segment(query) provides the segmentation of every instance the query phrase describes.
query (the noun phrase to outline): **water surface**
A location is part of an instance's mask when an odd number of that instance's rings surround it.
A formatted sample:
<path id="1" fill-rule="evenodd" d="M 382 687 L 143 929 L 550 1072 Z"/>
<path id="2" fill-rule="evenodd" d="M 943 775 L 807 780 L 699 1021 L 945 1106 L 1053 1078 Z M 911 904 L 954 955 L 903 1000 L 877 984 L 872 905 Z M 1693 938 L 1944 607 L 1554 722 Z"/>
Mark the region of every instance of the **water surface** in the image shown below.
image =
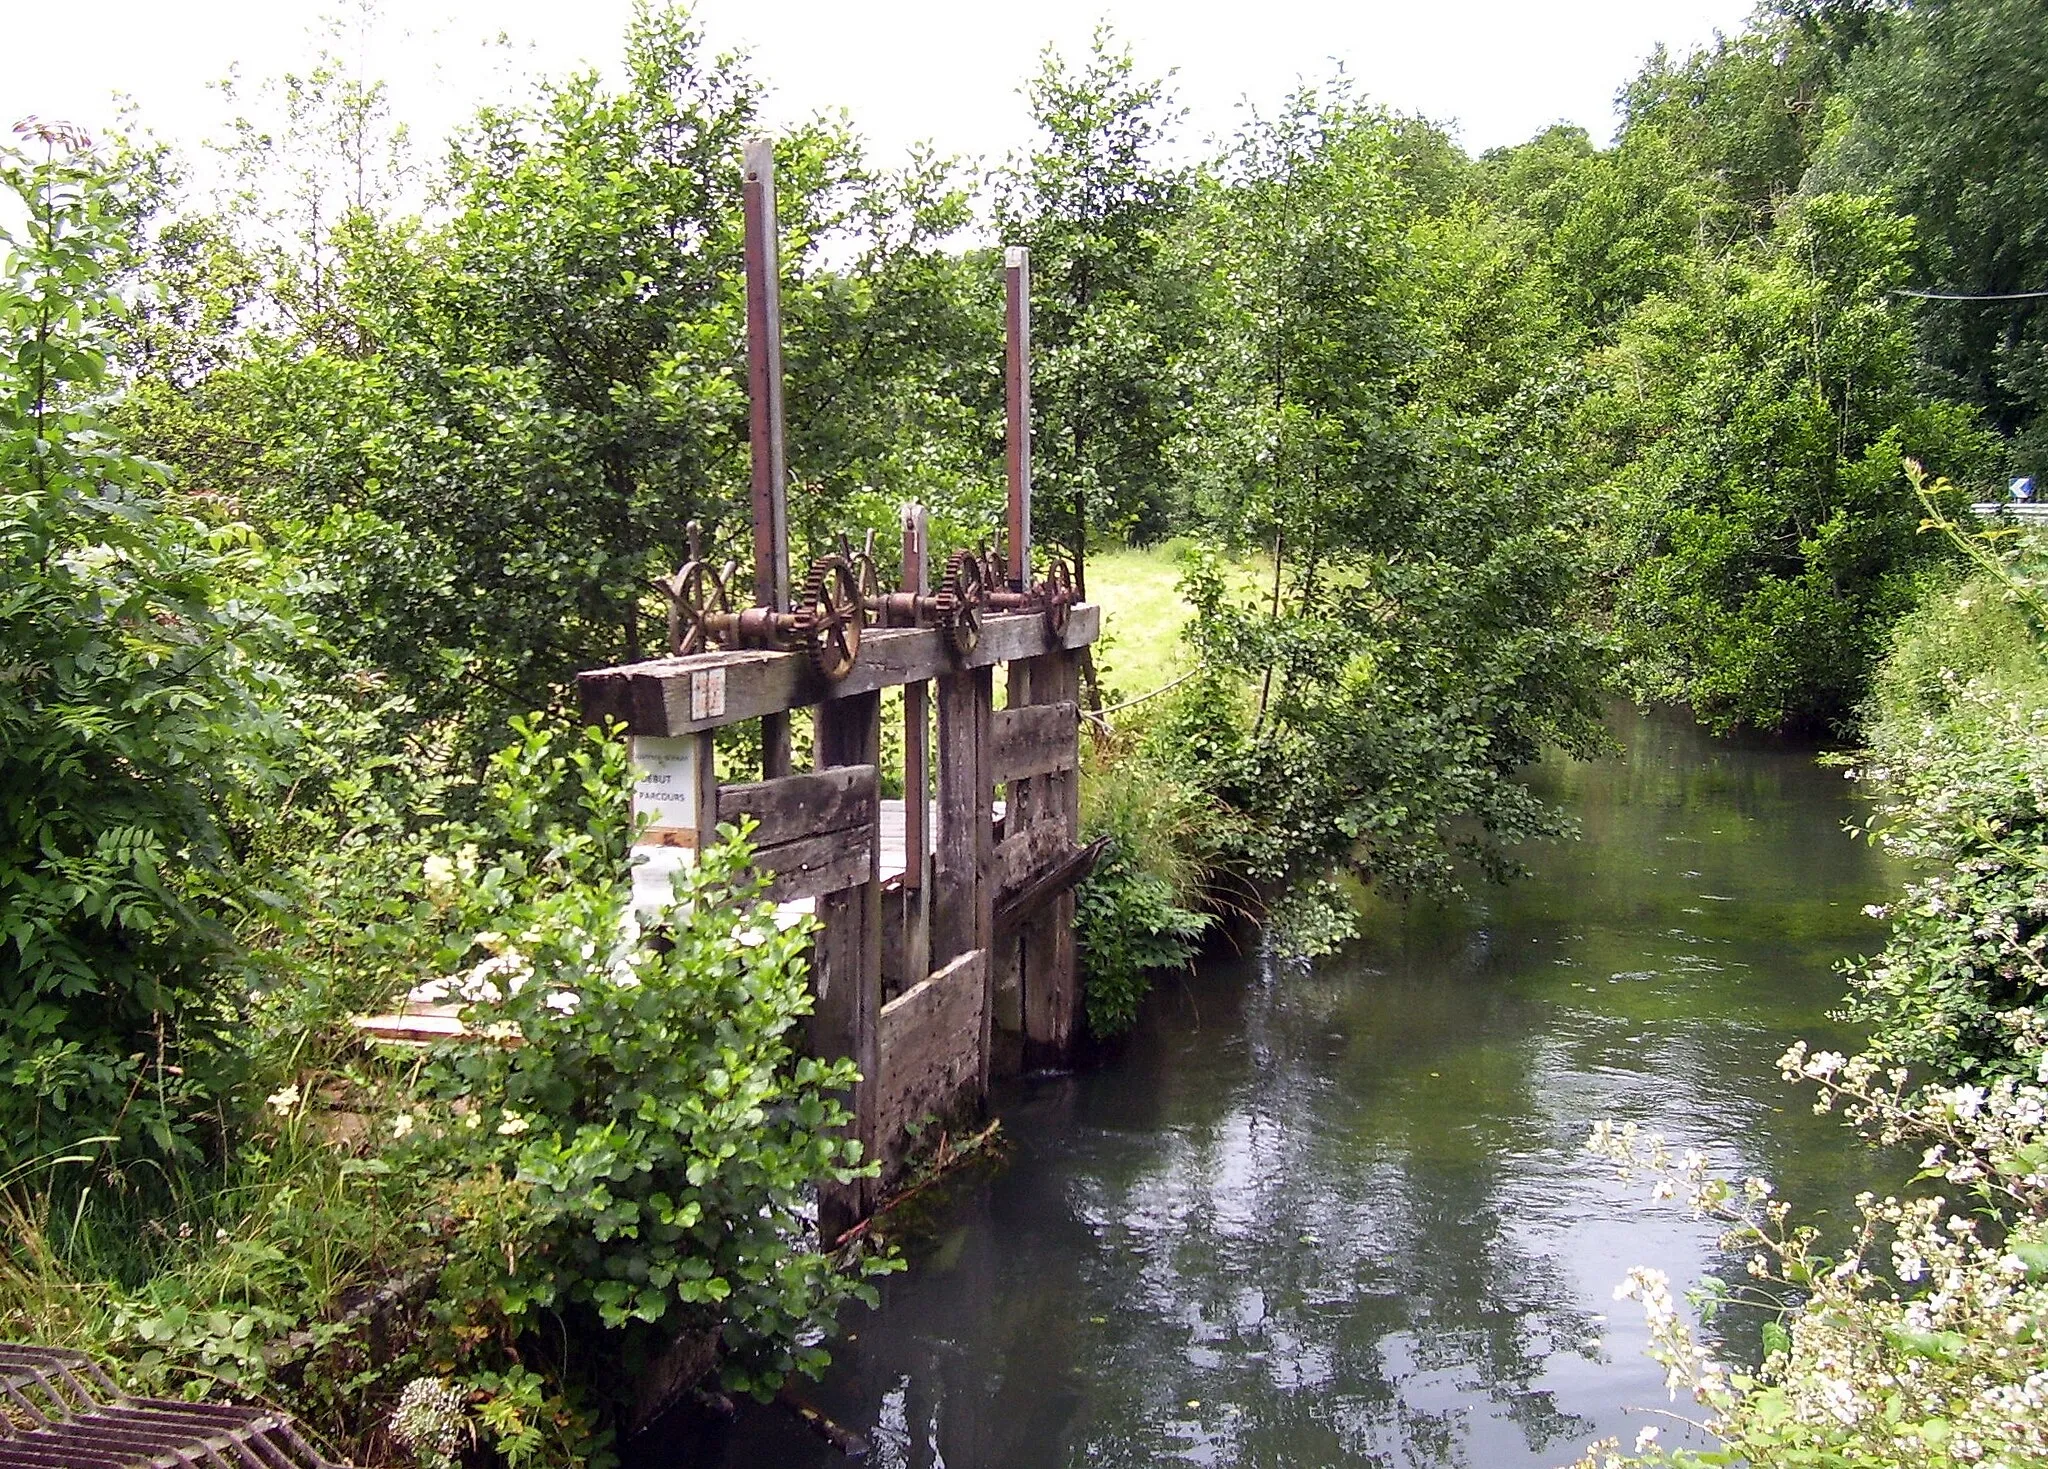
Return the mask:
<path id="1" fill-rule="evenodd" d="M 1766 1174 L 1809 1211 L 1840 1214 L 1874 1162 L 1771 1066 L 1791 1038 L 1844 1042 L 1826 1015 L 1842 989 L 1833 964 L 1880 939 L 1861 911 L 1895 875 L 1841 827 L 1857 810 L 1845 781 L 1800 751 L 1712 742 L 1680 716 L 1622 714 L 1614 724 L 1626 753 L 1592 765 L 1543 767 L 1532 778 L 1583 823 L 1583 839 L 1528 851 L 1533 879 L 1449 911 L 1381 912 L 1356 950 L 1305 971 L 1249 956 L 1165 982 L 1124 1052 L 1085 1074 L 1021 1082 L 998 1100 L 1012 1152 L 1007 1166 L 957 1192 L 874 1312 L 855 1312 L 827 1382 L 806 1391 L 829 1414 L 866 1434 L 887 1469 L 1113 1469 L 1117 1466 L 1507 1466 L 1568 1464 L 1588 1440 L 1659 1421 L 1628 1408 L 1671 1408 L 1659 1368 L 1645 1360 L 1638 1308 L 1611 1295 L 1629 1265 L 1654 1264 L 1681 1281 L 1726 1267 L 1712 1227 L 1647 1198 L 1577 1150 L 1593 1118 L 1634 1119 L 1738 1172 Z M 727 1453 L 732 1466 L 844 1463 L 790 1418 L 749 1415 Z"/>

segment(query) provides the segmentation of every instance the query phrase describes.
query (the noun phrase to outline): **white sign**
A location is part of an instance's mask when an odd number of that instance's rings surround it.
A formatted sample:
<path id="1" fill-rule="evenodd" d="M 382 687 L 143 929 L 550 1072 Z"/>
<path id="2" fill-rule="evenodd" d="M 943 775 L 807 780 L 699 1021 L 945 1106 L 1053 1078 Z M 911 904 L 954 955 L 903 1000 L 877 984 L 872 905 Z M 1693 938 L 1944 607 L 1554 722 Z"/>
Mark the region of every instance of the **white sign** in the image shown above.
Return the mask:
<path id="1" fill-rule="evenodd" d="M 699 824 L 697 794 L 697 758 L 700 740 L 687 737 L 634 737 L 631 743 L 632 764 L 644 773 L 634 786 L 634 815 L 651 815 L 653 824 L 639 836 L 641 845 L 694 847 Z"/>

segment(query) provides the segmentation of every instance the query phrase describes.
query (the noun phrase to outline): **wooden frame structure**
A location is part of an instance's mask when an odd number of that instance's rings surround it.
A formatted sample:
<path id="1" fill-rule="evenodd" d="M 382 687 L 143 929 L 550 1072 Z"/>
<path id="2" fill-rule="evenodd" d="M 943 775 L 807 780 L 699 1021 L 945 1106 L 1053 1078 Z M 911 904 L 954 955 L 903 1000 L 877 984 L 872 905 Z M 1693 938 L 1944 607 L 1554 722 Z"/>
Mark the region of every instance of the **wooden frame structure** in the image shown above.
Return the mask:
<path id="1" fill-rule="evenodd" d="M 1072 890 L 1091 854 L 1078 845 L 1078 653 L 1098 636 L 1099 608 L 1080 605 L 1057 636 L 1040 615 L 989 616 L 974 651 L 961 656 L 936 629 L 879 629 L 868 633 L 851 674 L 828 686 L 801 652 L 724 651 L 590 671 L 578 678 L 586 718 L 624 723 L 643 771 L 638 803 L 656 823 L 642 836 L 652 868 L 716 841 L 718 826 L 752 817 L 757 862 L 777 903 L 815 905 L 813 1053 L 852 1058 L 863 1077 L 851 1097 L 855 1134 L 890 1176 L 906 1162 L 912 1127 L 980 1105 L 992 1073 L 1065 1060 L 1073 1043 L 1079 1005 Z M 716 731 L 813 707 L 816 771 L 723 785 L 716 776 Z M 906 713 L 901 839 L 880 794 L 881 698 L 900 688 Z M 867 1183 L 830 1200 L 820 1219 L 829 1236 L 867 1214 L 876 1196 Z M 936 703 L 936 761 L 930 761 L 926 709 Z M 1006 670 L 1007 706 L 995 708 L 996 667 Z"/>
<path id="2" fill-rule="evenodd" d="M 983 616 L 977 639 L 957 639 L 940 626 L 868 627 L 850 666 L 829 679 L 804 652 L 746 648 L 691 653 L 578 675 L 585 717 L 624 724 L 643 772 L 635 803 L 650 817 L 635 905 L 659 904 L 674 865 L 716 840 L 719 826 L 751 817 L 756 864 L 779 904 L 809 904 L 819 923 L 813 950 L 812 1053 L 852 1059 L 861 1077 L 850 1096 L 851 1128 L 883 1177 L 821 1190 L 819 1229 L 828 1242 L 865 1216 L 905 1162 L 923 1122 L 980 1109 L 993 1074 L 1067 1059 L 1080 1009 L 1072 890 L 1095 856 L 1078 845 L 1079 658 L 1100 632 L 1099 608 L 1061 602 L 1056 609 Z M 756 605 L 784 610 L 790 598 L 771 146 L 756 139 L 744 154 Z M 1031 585 L 1028 254 L 1006 251 L 1007 590 L 1019 604 Z M 758 722 L 763 779 L 722 785 L 716 773 L 717 731 Z M 888 690 L 900 690 L 905 730 L 901 805 L 881 799 L 881 703 Z M 923 509 L 904 507 L 902 589 L 922 595 L 933 583 Z M 812 708 L 816 770 L 791 773 L 791 713 Z M 1004 669 L 1004 707 L 996 708 L 996 669 Z"/>

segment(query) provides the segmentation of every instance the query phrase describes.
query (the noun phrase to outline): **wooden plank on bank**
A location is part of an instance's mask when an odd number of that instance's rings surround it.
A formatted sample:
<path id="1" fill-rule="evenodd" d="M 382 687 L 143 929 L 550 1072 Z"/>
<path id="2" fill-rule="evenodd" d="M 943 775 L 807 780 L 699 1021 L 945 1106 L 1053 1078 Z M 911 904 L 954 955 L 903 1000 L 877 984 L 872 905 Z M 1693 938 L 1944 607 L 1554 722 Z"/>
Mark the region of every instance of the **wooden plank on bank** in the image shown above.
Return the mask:
<path id="1" fill-rule="evenodd" d="M 761 848 L 874 823 L 878 813 L 878 771 L 873 764 L 860 764 L 719 788 L 717 795 L 717 812 L 720 823 L 737 823 L 744 815 L 759 823 L 752 841 Z"/>
<path id="2" fill-rule="evenodd" d="M 853 670 L 835 684 L 822 678 L 805 652 L 723 651 L 594 670 L 578 674 L 578 691 L 587 721 L 621 720 L 633 735 L 670 736 L 706 730 L 884 688 L 941 677 L 1092 643 L 1100 633 L 1100 607 L 1086 603 L 1072 609 L 1063 635 L 1054 637 L 1040 614 L 986 616 L 976 648 L 961 656 L 939 629 L 866 629 Z"/>
<path id="3" fill-rule="evenodd" d="M 1074 768 L 1078 759 L 1078 711 L 1075 703 L 1066 701 L 1010 707 L 995 713 L 992 723 L 992 767 L 994 781 L 1004 783 Z"/>

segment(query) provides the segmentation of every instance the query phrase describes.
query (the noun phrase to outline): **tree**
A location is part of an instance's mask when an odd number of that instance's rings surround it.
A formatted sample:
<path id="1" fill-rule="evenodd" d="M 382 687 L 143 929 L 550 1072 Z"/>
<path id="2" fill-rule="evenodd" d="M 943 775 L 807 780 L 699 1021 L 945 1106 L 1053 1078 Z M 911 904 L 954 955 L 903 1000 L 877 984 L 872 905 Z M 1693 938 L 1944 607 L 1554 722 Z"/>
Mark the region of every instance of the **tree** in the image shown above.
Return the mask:
<path id="1" fill-rule="evenodd" d="M 1076 67 L 1049 50 L 1026 93 L 1040 138 L 999 180 L 995 217 L 1005 239 L 1032 250 L 1036 525 L 1067 550 L 1083 588 L 1089 535 L 1147 538 L 1163 534 L 1172 517 L 1172 446 L 1183 425 L 1183 385 L 1176 364 L 1188 340 L 1190 304 L 1171 262 L 1170 237 L 1187 204 L 1187 179 L 1158 156 L 1171 145 L 1172 99 L 1164 81 L 1139 79 L 1132 57 L 1105 28 L 1096 31 L 1087 59 Z"/>
<path id="2" fill-rule="evenodd" d="M 1571 611 L 1577 566 L 1558 448 L 1570 399 L 1548 278 L 1528 260 L 1526 237 L 1441 188 L 1426 201 L 1408 181 L 1416 150 L 1404 126 L 1354 102 L 1340 83 L 1326 97 L 1304 90 L 1241 133 L 1226 175 L 1204 188 L 1196 235 L 1217 315 L 1200 373 L 1207 391 L 1189 464 L 1198 504 L 1225 543 L 1270 549 L 1272 589 L 1248 598 L 1213 565 L 1192 573 L 1193 634 L 1210 679 L 1169 721 L 1161 745 L 1232 816 L 1216 824 L 1221 867 L 1257 892 L 1345 868 L 1399 893 L 1455 889 L 1461 856 L 1497 877 L 1512 869 L 1503 846 L 1558 821 L 1512 777 L 1547 742 L 1583 751 L 1597 739 L 1598 652 Z M 1319 947 L 1338 912 L 1307 889 L 1282 902 L 1282 925 Z"/>
<path id="3" fill-rule="evenodd" d="M 1619 470 L 1607 487 L 1618 598 L 1616 616 L 1640 691 L 1688 701 L 1714 726 L 1838 732 L 1853 714 L 1890 624 L 1915 602 L 1920 575 L 1943 555 L 1936 541 L 1918 534 L 1921 512 L 1900 469 L 1909 454 L 1966 478 L 1981 473 L 1990 446 L 1966 411 L 1915 394 L 1912 325 L 1889 292 L 1908 270 L 1912 227 L 1878 200 L 1830 194 L 1809 200 L 1783 219 L 1770 248 L 1700 265 L 1681 290 L 1650 299 L 1623 324 L 1615 348 L 1594 361 L 1605 386 L 1588 407 L 1583 426 L 1609 439 Z"/>
<path id="4" fill-rule="evenodd" d="M 2048 72 L 2048 27 L 2033 0 L 1922 0 L 1885 28 L 1882 40 L 1854 58 L 1845 83 L 1849 117 L 1828 161 L 1828 176 L 1837 185 L 1891 193 L 1916 222 L 1920 250 L 1915 269 L 1899 284 L 1968 296 L 2048 291 L 2048 114 L 2041 105 L 2040 78 Z M 1937 390 L 1980 409 L 1986 423 L 2012 440 L 2011 462 L 2016 470 L 2037 472 L 2048 459 L 2048 298 L 2005 301 L 1929 301 L 1922 310 L 1920 341 Z"/>

